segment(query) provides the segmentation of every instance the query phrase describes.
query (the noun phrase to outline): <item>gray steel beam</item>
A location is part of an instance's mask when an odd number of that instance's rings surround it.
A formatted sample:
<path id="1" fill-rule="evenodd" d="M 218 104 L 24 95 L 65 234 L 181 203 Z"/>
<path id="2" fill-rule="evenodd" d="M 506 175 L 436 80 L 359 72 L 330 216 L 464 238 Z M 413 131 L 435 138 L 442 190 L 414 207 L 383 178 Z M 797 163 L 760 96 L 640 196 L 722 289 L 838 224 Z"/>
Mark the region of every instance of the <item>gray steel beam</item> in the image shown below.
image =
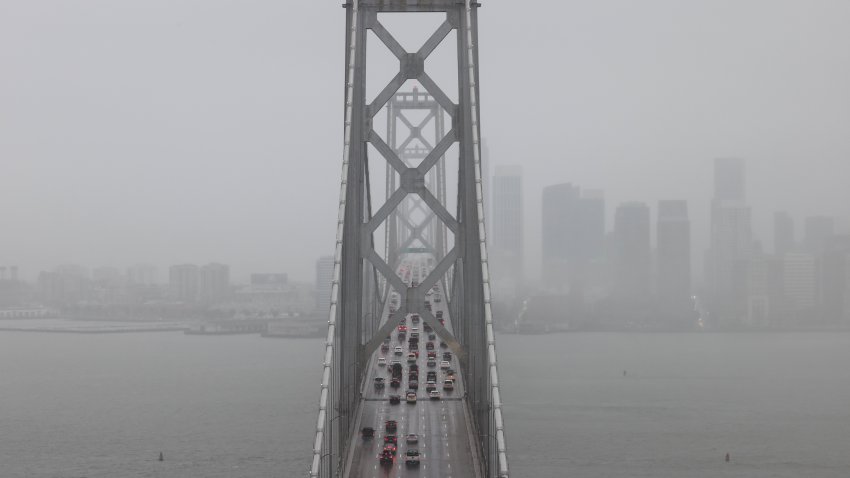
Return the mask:
<path id="1" fill-rule="evenodd" d="M 460 357 L 467 390 L 466 403 L 486 476 L 507 478 L 508 470 L 490 300 L 489 275 L 481 183 L 477 31 L 477 4 L 468 0 L 350 0 L 346 2 L 346 77 L 344 146 L 334 274 L 322 383 L 311 476 L 336 477 L 341 473 L 341 460 L 350 444 L 363 381 L 365 363 L 389 331 L 409 312 L 417 312 Z M 415 53 L 407 52 L 379 21 L 379 12 L 444 12 L 447 18 Z M 370 28 L 399 61 L 399 71 L 370 105 L 365 96 L 366 33 Z M 425 70 L 425 61 L 452 30 L 457 30 L 458 104 L 454 103 Z M 417 287 L 408 287 L 393 271 L 401 249 L 417 241 L 430 246 L 439 262 Z M 386 201 L 373 215 L 369 178 L 368 143 L 373 145 L 386 162 Z M 452 335 L 423 306 L 426 291 L 441 280 L 453 323 Z M 453 216 L 446 208 L 446 172 L 444 156 L 452 144 L 459 143 L 457 212 Z M 379 317 L 392 288 L 401 296 L 397 319 L 380 324 Z M 388 110 L 386 143 L 373 129 L 373 118 L 383 107 Z M 426 120 L 415 125 L 404 116 L 404 109 L 428 109 Z M 417 79 L 427 92 L 401 93 L 397 92 L 407 79 Z M 375 251 L 374 232 L 383 224 L 385 228 L 384 258 Z M 433 142 L 422 134 L 424 125 L 434 120 L 435 137 Z M 398 138 L 398 122 L 411 130 L 407 138 Z M 448 250 L 448 230 L 453 232 L 454 245 Z M 444 114 L 452 120 L 446 131 Z M 414 140 L 423 146 L 409 148 Z M 409 161 L 422 159 L 414 168 Z"/>

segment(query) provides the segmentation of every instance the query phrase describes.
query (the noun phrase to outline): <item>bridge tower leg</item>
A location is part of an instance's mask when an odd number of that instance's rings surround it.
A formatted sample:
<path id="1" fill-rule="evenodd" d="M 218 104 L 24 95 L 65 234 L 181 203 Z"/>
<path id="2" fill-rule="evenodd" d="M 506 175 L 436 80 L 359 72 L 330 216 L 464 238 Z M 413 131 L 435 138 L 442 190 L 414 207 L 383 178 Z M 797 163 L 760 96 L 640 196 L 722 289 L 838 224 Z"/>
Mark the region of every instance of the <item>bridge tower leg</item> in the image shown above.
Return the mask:
<path id="1" fill-rule="evenodd" d="M 489 477 L 508 478 L 508 471 L 491 310 L 481 171 L 478 78 L 477 3 L 469 0 L 350 0 L 346 1 L 346 75 L 343 158 L 332 291 L 319 411 L 310 477 L 339 477 L 350 441 L 356 435 L 355 424 L 367 362 L 382 341 L 408 313 L 416 313 L 457 353 L 468 393 L 465 401 L 484 474 Z M 436 142 L 421 151 L 411 150 L 398 137 L 393 122 L 403 110 L 403 97 L 397 92 L 409 79 L 418 82 L 435 113 Z M 380 21 L 379 13 L 444 13 L 444 20 L 416 52 L 407 52 Z M 369 30 L 399 60 L 399 72 L 370 103 L 366 95 L 366 37 Z M 458 100 L 455 104 L 426 71 L 426 60 L 451 31 L 456 32 Z M 437 263 L 417 286 L 408 286 L 394 273 L 399 252 L 416 243 L 432 250 Z M 443 282 L 456 336 L 447 331 L 423 305 L 426 294 L 439 280 Z M 373 210 L 368 151 L 371 145 L 386 162 L 385 203 Z M 446 168 L 443 158 L 452 145 L 458 145 L 457 208 L 453 215 L 447 208 Z M 391 286 L 400 296 L 396 318 L 379 323 Z M 373 122 L 380 111 L 388 111 L 385 139 L 375 131 Z M 375 237 L 378 226 L 385 227 L 383 257 L 376 251 Z M 417 207 L 426 215 L 423 223 L 411 222 L 410 216 Z"/>

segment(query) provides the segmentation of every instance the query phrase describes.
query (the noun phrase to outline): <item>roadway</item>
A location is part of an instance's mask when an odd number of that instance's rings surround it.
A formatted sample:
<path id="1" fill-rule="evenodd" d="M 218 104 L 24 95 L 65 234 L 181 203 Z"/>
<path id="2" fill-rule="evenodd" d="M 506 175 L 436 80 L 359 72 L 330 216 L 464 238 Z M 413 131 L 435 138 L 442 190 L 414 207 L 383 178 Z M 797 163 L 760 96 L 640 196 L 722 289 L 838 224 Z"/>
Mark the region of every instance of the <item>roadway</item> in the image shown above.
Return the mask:
<path id="1" fill-rule="evenodd" d="M 374 427 L 374 438 L 355 437 L 354 448 L 349 456 L 350 461 L 347 476 L 351 478 L 381 478 L 404 477 L 439 478 L 463 478 L 476 476 L 465 413 L 464 389 L 457 358 L 452 356 L 448 366 L 455 371 L 454 390 L 443 390 L 443 384 L 449 372 L 441 366 L 442 354 L 450 349 L 440 347 L 440 337 L 432 341 L 437 354 L 436 366 L 428 367 L 426 345 L 429 341 L 429 334 L 424 331 L 424 322 L 414 323 L 409 313 L 404 324 L 409 328 L 417 327 L 420 338 L 416 363 L 419 367 L 419 386 L 416 403 L 407 403 L 405 399 L 409 382 L 408 354 L 412 351 L 406 338 L 400 340 L 398 327 L 392 332 L 387 353 L 379 349 L 371 359 L 363 391 L 364 400 L 360 408 L 359 427 Z M 428 272 L 428 254 L 408 254 L 402 260 L 397 272 L 405 283 L 422 282 Z M 379 458 L 384 447 L 385 423 L 388 419 L 397 421 L 398 451 L 392 464 L 381 464 Z M 452 331 L 451 322 L 445 300 L 435 301 L 436 296 L 446 297 L 438 284 L 429 297 L 433 313 L 442 311 L 446 329 Z M 395 389 L 390 386 L 390 362 L 400 360 L 403 369 L 401 386 Z M 439 399 L 431 399 L 425 388 L 427 372 L 436 370 Z M 421 457 L 419 466 L 406 465 L 405 456 L 409 449 L 417 449 Z M 387 383 L 383 389 L 375 389 L 374 377 L 384 377 Z M 390 299 L 383 314 L 382 323 L 387 319 L 394 301 Z M 418 443 L 407 443 L 405 437 L 409 434 L 417 434 Z M 402 398 L 399 404 L 390 404 L 389 396 L 395 394 Z M 389 365 L 379 365 L 377 360 L 383 356 Z M 394 353 L 396 345 L 402 348 L 401 356 Z"/>

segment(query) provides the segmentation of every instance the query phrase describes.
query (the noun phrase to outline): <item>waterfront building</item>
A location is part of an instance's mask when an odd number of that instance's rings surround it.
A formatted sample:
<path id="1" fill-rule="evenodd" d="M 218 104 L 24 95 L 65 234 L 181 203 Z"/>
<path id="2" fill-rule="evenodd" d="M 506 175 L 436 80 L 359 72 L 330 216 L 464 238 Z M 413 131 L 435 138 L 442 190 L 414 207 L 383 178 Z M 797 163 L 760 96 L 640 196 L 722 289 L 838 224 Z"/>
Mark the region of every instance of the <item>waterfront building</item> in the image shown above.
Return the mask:
<path id="1" fill-rule="evenodd" d="M 691 279 L 690 222 L 688 217 L 687 200 L 661 200 L 658 204 L 658 212 L 656 233 L 657 243 L 657 271 L 656 292 L 662 303 L 675 304 L 687 303 L 691 295 Z"/>
<path id="2" fill-rule="evenodd" d="M 615 215 L 613 237 L 615 278 L 614 283 L 616 296 L 623 298 L 646 300 L 651 292 L 651 256 L 650 233 L 650 214 L 649 207 L 643 202 L 628 202 L 620 205 L 616 210 Z"/>

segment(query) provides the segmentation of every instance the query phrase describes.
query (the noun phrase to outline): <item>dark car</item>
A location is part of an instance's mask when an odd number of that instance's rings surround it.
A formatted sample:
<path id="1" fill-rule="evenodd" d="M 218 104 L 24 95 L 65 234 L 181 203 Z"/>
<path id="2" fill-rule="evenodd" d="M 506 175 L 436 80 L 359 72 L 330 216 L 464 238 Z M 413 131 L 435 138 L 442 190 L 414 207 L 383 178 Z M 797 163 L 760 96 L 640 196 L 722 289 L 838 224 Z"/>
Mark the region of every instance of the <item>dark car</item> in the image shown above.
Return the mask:
<path id="1" fill-rule="evenodd" d="M 374 437 L 374 435 L 375 431 L 373 427 L 366 427 L 362 428 L 361 433 L 364 439 L 366 439 Z"/>
<path id="2" fill-rule="evenodd" d="M 385 386 L 385 379 L 382 377 L 375 377 L 374 380 L 374 385 L 375 389 L 383 389 Z"/>
<path id="3" fill-rule="evenodd" d="M 401 382 L 402 381 L 398 378 L 395 377 L 391 379 L 390 384 L 391 387 L 396 388 L 400 387 Z"/>
<path id="4" fill-rule="evenodd" d="M 395 394 L 389 396 L 389 403 L 392 404 L 399 404 L 400 402 L 400 396 Z"/>
<path id="5" fill-rule="evenodd" d="M 443 358 L 443 360 L 450 361 L 452 358 L 452 353 L 449 351 L 445 351 L 442 356 Z"/>
<path id="6" fill-rule="evenodd" d="M 385 423 L 385 431 L 389 433 L 394 433 L 397 429 L 397 422 L 394 420 L 387 420 Z"/>

